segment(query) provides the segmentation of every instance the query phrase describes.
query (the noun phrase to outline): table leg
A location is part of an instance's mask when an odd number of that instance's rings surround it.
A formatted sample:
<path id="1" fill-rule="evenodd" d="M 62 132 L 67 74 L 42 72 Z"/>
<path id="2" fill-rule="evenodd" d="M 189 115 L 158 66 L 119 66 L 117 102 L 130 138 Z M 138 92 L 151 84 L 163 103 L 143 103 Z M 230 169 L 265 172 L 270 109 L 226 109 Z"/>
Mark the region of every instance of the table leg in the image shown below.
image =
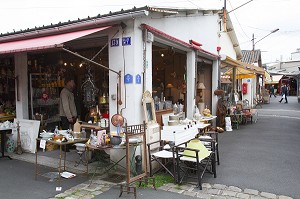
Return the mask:
<path id="1" fill-rule="evenodd" d="M 90 151 L 89 153 L 89 147 L 85 147 L 87 148 L 87 150 L 85 154 L 86 163 L 87 169 L 87 177 L 89 173 L 88 165 L 89 163 L 88 159 Z"/>
<path id="2" fill-rule="evenodd" d="M 66 171 L 66 150 L 67 148 L 65 144 L 64 146 L 64 150 L 65 148 L 64 153 L 64 171 Z"/>
<path id="3" fill-rule="evenodd" d="M 36 149 L 35 153 L 36 151 L 35 164 L 35 180 L 37 180 L 37 179 L 38 167 L 37 169 L 38 165 L 37 166 L 38 162 L 38 142 L 36 139 Z"/>
<path id="4" fill-rule="evenodd" d="M 58 176 L 58 185 L 60 188 L 60 184 L 61 172 L 61 168 L 62 154 L 62 145 L 60 145 L 60 150 L 59 161 Z"/>

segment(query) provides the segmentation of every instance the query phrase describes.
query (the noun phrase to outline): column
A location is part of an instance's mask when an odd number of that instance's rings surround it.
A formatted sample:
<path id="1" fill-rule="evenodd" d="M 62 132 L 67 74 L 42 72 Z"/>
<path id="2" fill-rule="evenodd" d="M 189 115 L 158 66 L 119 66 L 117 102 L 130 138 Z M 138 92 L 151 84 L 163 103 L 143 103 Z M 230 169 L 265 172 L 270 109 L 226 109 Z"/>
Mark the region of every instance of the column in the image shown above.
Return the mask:
<path id="1" fill-rule="evenodd" d="M 27 53 L 18 53 L 14 55 L 15 65 L 15 75 L 17 79 L 15 87 L 16 93 L 16 117 L 19 119 L 29 119 L 29 113 L 28 98 L 29 94 L 28 81 L 28 76 Z"/>

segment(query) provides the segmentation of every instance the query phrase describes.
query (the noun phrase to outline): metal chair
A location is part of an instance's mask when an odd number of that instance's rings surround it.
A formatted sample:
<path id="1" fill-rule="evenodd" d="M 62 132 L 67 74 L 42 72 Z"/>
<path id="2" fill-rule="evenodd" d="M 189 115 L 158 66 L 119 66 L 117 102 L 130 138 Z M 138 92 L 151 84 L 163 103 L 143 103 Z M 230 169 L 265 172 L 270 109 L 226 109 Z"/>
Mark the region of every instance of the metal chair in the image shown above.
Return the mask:
<path id="1" fill-rule="evenodd" d="M 207 148 L 212 151 L 213 150 L 215 150 L 216 163 L 219 165 L 220 165 L 219 146 L 219 141 L 218 136 L 219 132 L 217 131 L 209 131 L 199 137 L 199 139 L 206 147 Z M 214 144 L 214 146 L 211 145 Z M 213 148 L 214 147 L 216 148 Z"/>
<path id="2" fill-rule="evenodd" d="M 171 146 L 164 141 L 160 140 L 162 141 L 158 141 L 152 142 L 147 144 L 148 150 L 149 167 L 150 177 L 151 177 L 157 172 L 162 170 L 163 169 L 168 173 L 174 178 L 174 181 L 176 181 L 174 165 L 175 161 L 175 155 L 173 146 Z M 160 168 L 155 171 L 154 172 L 153 166 L 153 162 L 157 162 L 159 164 Z"/>
<path id="3" fill-rule="evenodd" d="M 208 150 L 199 139 L 195 139 L 185 143 L 185 147 L 181 146 L 175 147 L 176 161 L 177 171 L 176 169 L 177 177 L 177 183 L 182 183 L 183 179 L 187 177 L 188 178 L 197 178 L 197 185 L 201 191 L 202 189 L 202 179 L 205 173 L 213 174 L 214 178 L 218 177 L 217 176 L 216 172 L 215 145 L 213 142 L 211 145 L 213 150 Z"/>

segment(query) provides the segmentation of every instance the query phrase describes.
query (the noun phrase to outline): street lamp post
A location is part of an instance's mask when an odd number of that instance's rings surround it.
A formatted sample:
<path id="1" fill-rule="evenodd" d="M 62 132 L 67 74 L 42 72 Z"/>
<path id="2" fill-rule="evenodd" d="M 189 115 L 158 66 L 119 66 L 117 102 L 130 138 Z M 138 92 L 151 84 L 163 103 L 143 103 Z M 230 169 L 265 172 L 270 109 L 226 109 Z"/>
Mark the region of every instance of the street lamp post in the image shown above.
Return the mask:
<path id="1" fill-rule="evenodd" d="M 272 31 L 268 34 L 257 41 L 255 42 L 254 34 L 253 32 L 252 39 L 253 49 L 252 49 L 254 52 L 255 48 L 255 44 L 264 39 L 270 35 L 278 31 L 280 29 L 278 28 Z"/>

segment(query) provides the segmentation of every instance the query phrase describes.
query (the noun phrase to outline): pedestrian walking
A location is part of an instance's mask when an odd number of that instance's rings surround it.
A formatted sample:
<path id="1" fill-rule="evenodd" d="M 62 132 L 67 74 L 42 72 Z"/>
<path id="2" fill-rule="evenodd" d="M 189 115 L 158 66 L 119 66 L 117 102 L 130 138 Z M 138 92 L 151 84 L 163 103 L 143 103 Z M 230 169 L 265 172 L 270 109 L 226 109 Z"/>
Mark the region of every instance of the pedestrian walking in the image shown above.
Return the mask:
<path id="1" fill-rule="evenodd" d="M 290 85 L 288 83 L 287 85 L 287 96 L 289 96 L 290 89 Z"/>
<path id="2" fill-rule="evenodd" d="M 270 99 L 272 95 L 276 98 L 276 95 L 274 93 L 274 86 L 273 84 L 270 88 Z"/>
<path id="3" fill-rule="evenodd" d="M 281 93 L 282 97 L 280 101 L 279 102 L 281 103 L 284 97 L 285 99 L 285 103 L 288 103 L 287 96 L 287 87 L 284 83 L 283 86 L 281 88 Z"/>

